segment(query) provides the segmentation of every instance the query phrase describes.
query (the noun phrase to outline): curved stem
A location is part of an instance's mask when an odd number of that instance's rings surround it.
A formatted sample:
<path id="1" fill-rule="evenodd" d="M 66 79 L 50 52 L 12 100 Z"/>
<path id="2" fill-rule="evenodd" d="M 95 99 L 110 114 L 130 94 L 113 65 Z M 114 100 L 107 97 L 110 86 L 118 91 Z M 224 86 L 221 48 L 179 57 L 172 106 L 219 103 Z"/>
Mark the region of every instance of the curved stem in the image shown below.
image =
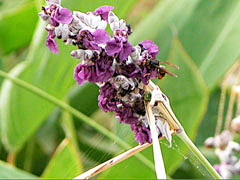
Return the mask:
<path id="1" fill-rule="evenodd" d="M 239 116 L 240 116 L 240 93 L 238 94 L 237 95 L 237 104 L 236 117 Z"/>
<path id="2" fill-rule="evenodd" d="M 221 131 L 223 119 L 224 108 L 226 96 L 226 92 L 227 88 L 226 85 L 226 81 L 224 80 L 221 87 L 221 91 L 220 98 L 219 107 L 218 116 L 216 128 L 215 132 L 215 136 L 219 135 Z"/>
<path id="3" fill-rule="evenodd" d="M 208 161 L 202 154 L 199 150 L 193 143 L 184 131 L 180 132 L 182 133 L 177 134 L 180 138 L 187 146 L 193 153 L 195 156 L 202 164 L 212 176 L 216 179 L 222 179 L 221 177 L 212 166 Z"/>
<path id="4" fill-rule="evenodd" d="M 227 114 L 226 117 L 225 125 L 224 129 L 227 130 L 229 130 L 232 118 L 233 110 L 234 103 L 236 95 L 234 91 L 231 89 L 230 93 L 230 97 L 229 101 Z"/>
<path id="5" fill-rule="evenodd" d="M 60 100 L 53 96 L 34 86 L 26 82 L 15 77 L 11 77 L 8 73 L 5 72 L 0 70 L 0 76 L 1 76 L 10 80 L 17 85 L 41 97 L 56 105 L 70 113 L 84 122 L 99 132 L 118 144 L 124 149 L 126 150 L 131 148 L 131 146 L 124 141 L 113 133 L 108 130 L 87 116 L 80 112 L 63 101 Z M 145 164 L 151 169 L 154 171 L 154 167 L 153 163 L 144 156 L 141 154 L 136 154 L 135 156 Z"/>

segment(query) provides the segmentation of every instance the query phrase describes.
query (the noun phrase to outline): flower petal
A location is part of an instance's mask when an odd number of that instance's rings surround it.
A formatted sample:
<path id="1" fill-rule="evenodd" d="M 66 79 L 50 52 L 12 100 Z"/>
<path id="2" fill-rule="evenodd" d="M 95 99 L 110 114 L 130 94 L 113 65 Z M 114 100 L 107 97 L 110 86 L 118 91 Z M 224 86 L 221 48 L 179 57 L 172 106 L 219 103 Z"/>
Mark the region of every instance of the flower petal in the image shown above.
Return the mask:
<path id="1" fill-rule="evenodd" d="M 52 52 L 56 54 L 60 52 L 59 51 L 58 49 L 56 40 L 53 39 L 51 35 L 49 35 L 46 41 L 46 47 L 47 45 L 51 52 Z"/>
<path id="2" fill-rule="evenodd" d="M 95 16 L 96 15 L 100 15 L 102 19 L 105 19 L 103 20 L 108 21 L 108 17 L 109 11 L 113 10 L 115 8 L 112 6 L 102 6 L 98 8 L 94 11 Z"/>
<path id="3" fill-rule="evenodd" d="M 110 37 L 106 31 L 102 29 L 97 29 L 93 34 L 95 42 L 99 44 L 108 43 L 106 42 L 110 41 L 111 38 Z"/>
<path id="4" fill-rule="evenodd" d="M 65 24 L 69 24 L 71 23 L 73 19 L 72 12 L 66 8 L 58 8 L 54 16 L 54 20 L 55 20 L 59 23 Z"/>
<path id="5" fill-rule="evenodd" d="M 120 57 L 119 55 L 120 60 L 123 60 L 128 58 L 128 57 L 131 53 L 133 49 L 132 45 L 128 42 L 124 44 L 122 49 L 120 53 Z"/>
<path id="6" fill-rule="evenodd" d="M 108 41 L 107 44 L 106 48 L 107 54 L 108 56 L 112 56 L 116 53 L 119 53 L 121 51 L 122 47 L 122 43 L 120 43 L 122 42 L 118 43 L 114 40 L 110 40 L 112 41 Z"/>

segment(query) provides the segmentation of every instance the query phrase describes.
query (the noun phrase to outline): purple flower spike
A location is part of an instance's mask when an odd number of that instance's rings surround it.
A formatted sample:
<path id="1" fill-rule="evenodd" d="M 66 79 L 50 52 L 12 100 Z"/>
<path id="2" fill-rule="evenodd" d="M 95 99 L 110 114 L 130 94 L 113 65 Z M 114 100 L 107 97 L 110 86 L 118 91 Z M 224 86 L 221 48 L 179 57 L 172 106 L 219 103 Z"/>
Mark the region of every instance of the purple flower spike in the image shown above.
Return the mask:
<path id="1" fill-rule="evenodd" d="M 51 52 L 52 52 L 56 54 L 60 52 L 59 51 L 58 49 L 56 40 L 53 39 L 51 33 L 49 33 L 49 34 L 46 41 L 46 47 L 47 45 Z"/>
<path id="2" fill-rule="evenodd" d="M 61 7 L 57 9 L 53 16 L 53 18 L 56 22 L 64 24 L 69 24 L 71 23 L 73 19 L 72 12 L 66 8 L 61 8 Z"/>
<path id="3" fill-rule="evenodd" d="M 76 11 L 72 13 L 71 11 L 61 6 L 61 0 L 46 0 L 47 6 L 42 8 L 43 12 L 38 14 L 47 24 L 46 28 L 48 35 L 46 45 L 54 54 L 59 52 L 55 38 L 61 39 L 66 45 L 74 45 L 76 49 L 71 52 L 72 56 L 82 62 L 75 67 L 74 74 L 74 78 L 79 85 L 82 85 L 86 80 L 99 86 L 100 90 L 98 98 L 98 106 L 105 112 L 114 112 L 120 123 L 129 124 L 134 134 L 135 140 L 141 144 L 148 142 L 152 142 L 144 104 L 144 99 L 145 90 L 143 87 L 149 83 L 149 80 L 157 77 L 160 69 L 159 62 L 155 59 L 158 52 L 158 46 L 152 41 L 146 40 L 133 47 L 128 40 L 128 36 L 132 33 L 130 25 L 127 25 L 125 20 L 119 18 L 111 11 L 115 8 L 112 6 L 102 6 L 98 8 L 93 12 L 84 13 Z M 107 24 L 112 31 L 111 36 L 106 32 Z M 159 136 L 164 135 L 159 127 Z"/>
<path id="4" fill-rule="evenodd" d="M 152 55 L 152 56 L 155 60 L 157 53 L 158 55 L 158 47 L 153 41 L 149 40 L 145 40 L 140 43 L 143 47 L 143 48 L 147 49 L 150 55 Z"/>
<path id="5" fill-rule="evenodd" d="M 115 8 L 112 6 L 102 6 L 98 8 L 94 11 L 94 15 L 100 15 L 102 19 L 108 22 L 108 15 L 109 11 L 113 10 Z"/>

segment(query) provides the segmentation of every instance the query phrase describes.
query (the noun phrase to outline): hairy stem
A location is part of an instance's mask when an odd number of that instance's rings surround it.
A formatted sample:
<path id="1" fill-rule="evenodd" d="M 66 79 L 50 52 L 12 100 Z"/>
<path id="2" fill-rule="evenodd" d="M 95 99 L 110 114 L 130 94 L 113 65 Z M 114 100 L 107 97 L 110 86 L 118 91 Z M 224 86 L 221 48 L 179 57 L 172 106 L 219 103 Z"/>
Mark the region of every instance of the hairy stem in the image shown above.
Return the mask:
<path id="1" fill-rule="evenodd" d="M 185 131 L 180 132 L 182 133 L 177 134 L 180 138 L 187 146 L 193 153 L 195 156 L 202 164 L 212 176 L 216 179 L 222 179 L 221 177 L 216 171 L 213 167 L 208 161 L 202 154 L 199 150 L 190 139 L 185 132 Z"/>
<path id="2" fill-rule="evenodd" d="M 1 76 L 10 80 L 17 85 L 41 97 L 56 105 L 61 108 L 70 113 L 84 122 L 96 130 L 110 139 L 115 142 L 124 149 L 126 150 L 131 148 L 131 146 L 124 141 L 113 133 L 108 130 L 87 116 L 80 112 L 63 101 L 55 97 L 36 87 L 26 82 L 15 77 L 10 76 L 9 74 L 1 70 L 0 71 L 0 76 Z M 153 163 L 144 156 L 141 154 L 136 154 L 135 156 L 151 169 L 154 171 L 154 167 Z"/>

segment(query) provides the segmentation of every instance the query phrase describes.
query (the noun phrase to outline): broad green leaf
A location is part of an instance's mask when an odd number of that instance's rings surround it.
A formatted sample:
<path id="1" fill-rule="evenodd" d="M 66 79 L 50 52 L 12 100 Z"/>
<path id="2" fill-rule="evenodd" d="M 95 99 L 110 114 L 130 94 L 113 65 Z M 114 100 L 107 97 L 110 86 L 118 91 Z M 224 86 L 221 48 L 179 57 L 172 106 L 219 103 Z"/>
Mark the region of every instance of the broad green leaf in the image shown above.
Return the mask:
<path id="1" fill-rule="evenodd" d="M 44 120 L 46 120 L 49 114 L 53 110 L 55 106 L 47 101 L 13 84 L 9 81 L 4 81 L 0 99 L 1 107 L 1 121 L 2 135 L 4 144 L 13 150 L 19 149 L 23 144 L 38 128 Z M 45 90 L 49 93 L 61 99 L 67 92 L 74 83 L 72 74 L 77 61 L 70 57 L 69 56 L 70 49 L 59 42 L 60 54 L 56 55 L 50 53 L 44 44 L 46 33 L 42 36 L 41 43 L 36 47 L 37 51 L 33 54 L 33 58 L 20 64 L 14 68 L 11 72 L 12 75 L 16 76 Z M 39 26 L 39 28 L 44 28 L 44 26 Z"/>
<path id="2" fill-rule="evenodd" d="M 75 83 L 73 79 L 73 72 L 75 65 L 80 62 L 70 56 L 70 52 L 73 47 L 65 46 L 62 42 L 58 41 L 60 51 L 59 55 L 51 54 L 45 45 L 46 33 L 44 29 L 44 23 L 40 22 L 33 39 L 27 60 L 24 62 L 16 66 L 10 73 L 10 74 L 26 81 L 44 90 L 50 94 L 55 96 L 58 98 L 63 99 L 69 90 Z M 14 151 L 18 150 L 39 127 L 44 120 L 48 117 L 55 107 L 54 105 L 39 97 L 30 93 L 6 80 L 3 85 L 0 98 L 0 106 L 1 108 L 0 113 L 2 138 L 5 146 L 7 146 L 10 150 Z M 81 11 L 86 11 L 85 6 L 77 6 L 73 3 L 74 7 L 69 7 L 70 9 L 75 8 L 79 9 Z M 86 4 L 93 4 L 100 2 L 96 0 L 94 1 L 86 2 Z M 129 1 L 123 5 L 127 6 L 134 1 Z M 120 15 L 121 16 L 125 15 L 127 11 L 122 11 Z M 119 11 L 123 6 L 116 7 L 116 11 Z M 71 5 L 71 1 L 67 1 L 70 5 Z M 68 4 L 64 1 L 62 2 Z"/>
<path id="3" fill-rule="evenodd" d="M 169 98 L 172 105 L 173 110 L 187 133 L 193 140 L 195 137 L 202 118 L 207 108 L 208 98 L 208 92 L 205 84 L 200 73 L 195 65 L 192 60 L 183 48 L 179 40 L 175 40 L 173 47 L 170 54 L 169 61 L 180 66 L 180 70 L 175 70 L 171 72 L 178 74 L 178 78 L 174 78 L 170 77 L 165 79 L 158 84 L 163 90 Z M 163 149 L 164 159 L 167 164 L 167 169 L 168 167 L 171 173 L 177 166 L 181 161 L 184 158 L 178 154 L 171 149 L 165 147 Z M 187 151 L 186 147 L 180 152 L 183 154 Z M 183 143 L 178 139 L 176 139 L 176 144 Z"/>
<path id="4" fill-rule="evenodd" d="M 180 42 L 175 40 L 170 54 L 169 61 L 179 66 L 181 70 L 174 70 L 169 68 L 171 72 L 178 74 L 178 78 L 175 78 L 167 76 L 162 80 L 156 82 L 167 96 L 168 96 L 173 110 L 189 136 L 194 139 L 197 129 L 199 126 L 202 117 L 207 107 L 207 103 L 208 95 L 204 82 L 197 68 L 193 62 L 184 50 Z M 134 159 L 134 157 L 130 160 L 128 159 L 122 162 L 118 165 L 110 169 L 106 176 L 103 176 L 103 178 L 113 178 L 112 174 L 116 174 L 115 178 L 153 178 L 155 175 L 153 171 L 149 171 L 147 167 L 136 159 L 135 158 L 134 163 L 130 162 Z M 173 142 L 173 148 L 168 148 L 168 143 L 164 140 L 161 141 L 162 152 L 166 168 L 167 175 L 171 175 L 184 158 L 184 155 L 187 151 L 187 147 L 180 145 L 183 144 L 178 138 L 174 137 Z M 143 154 L 151 160 L 153 159 L 152 147 L 147 148 L 149 149 L 144 150 Z M 122 169 L 122 174 L 117 170 L 120 168 Z M 129 166 L 128 165 L 129 162 L 135 165 Z M 136 166 L 138 167 L 138 170 L 134 170 Z M 127 136 L 123 138 L 128 140 Z M 144 169 L 145 170 L 149 173 L 145 173 Z M 137 166 L 141 163 L 140 167 Z M 130 133 L 132 137 L 132 133 L 128 132 Z M 181 149 L 179 154 L 179 149 Z"/>
<path id="5" fill-rule="evenodd" d="M 166 58 L 170 47 L 171 41 L 175 36 L 178 36 L 186 50 L 199 68 L 208 88 L 212 88 L 237 59 L 240 54 L 240 49 L 236 47 L 240 46 L 240 27 L 239 23 L 240 17 L 238 10 L 240 7 L 240 1 L 236 0 L 227 1 L 225 0 L 214 0 L 210 1 L 202 0 L 191 0 L 193 1 L 185 0 L 178 1 L 172 0 L 168 0 L 164 1 L 161 1 L 155 9 L 136 29 L 134 39 L 135 44 L 140 39 L 152 39 L 156 41 L 160 48 L 160 58 Z"/>
<path id="6" fill-rule="evenodd" d="M 13 51 L 25 46 L 29 44 L 32 38 L 32 36 L 38 20 L 37 12 L 34 1 L 26 1 L 21 0 L 23 1 L 12 1 L 4 3 L 2 8 L 2 12 L 0 12 L 0 51 L 5 54 Z"/>
<path id="7" fill-rule="evenodd" d="M 29 173 L 16 168 L 2 161 L 0 161 L 0 179 L 34 179 L 39 178 Z"/>
<path id="8" fill-rule="evenodd" d="M 79 175 L 82 171 L 82 166 L 81 161 L 79 155 L 77 151 L 72 144 L 68 139 L 65 139 L 58 147 L 55 152 L 49 163 L 44 171 L 42 175 L 42 178 L 49 179 L 71 179 Z"/>
<path id="9" fill-rule="evenodd" d="M 196 137 L 196 141 L 197 145 L 203 145 L 206 138 L 214 136 L 217 122 L 218 116 L 218 110 L 219 106 L 220 96 L 221 91 L 220 88 L 215 88 L 211 93 L 207 111 L 198 130 L 197 136 Z M 228 97 L 226 97 L 225 104 L 223 122 L 225 119 L 228 105 Z M 205 130 L 208 129 L 208 131 Z M 224 121 L 223 124 L 224 126 Z"/>
<path id="10" fill-rule="evenodd" d="M 37 131 L 36 134 L 36 140 L 38 144 L 39 144 L 41 148 L 47 155 L 51 155 L 55 150 L 58 144 L 62 141 L 65 136 L 65 134 L 63 130 L 59 121 L 59 119 L 61 116 L 61 110 L 58 108 L 56 108 L 52 113 L 41 126 Z"/>

